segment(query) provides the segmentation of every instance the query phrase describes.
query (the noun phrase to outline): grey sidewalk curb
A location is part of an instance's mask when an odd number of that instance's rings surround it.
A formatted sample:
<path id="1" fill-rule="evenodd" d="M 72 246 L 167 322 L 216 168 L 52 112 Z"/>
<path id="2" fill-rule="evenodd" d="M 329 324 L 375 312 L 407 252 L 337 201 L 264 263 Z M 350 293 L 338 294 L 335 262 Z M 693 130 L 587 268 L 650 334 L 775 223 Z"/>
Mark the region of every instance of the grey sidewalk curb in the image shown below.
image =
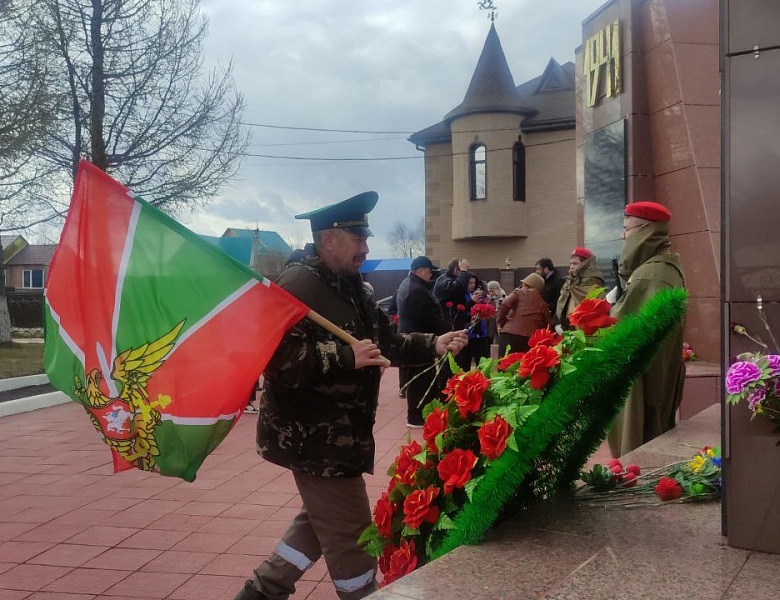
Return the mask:
<path id="1" fill-rule="evenodd" d="M 0 392 L 12 390 L 30 386 L 44 385 L 49 383 L 49 380 L 46 374 L 39 374 L 37 375 L 32 375 L 19 377 L 0 379 Z"/>
<path id="2" fill-rule="evenodd" d="M 31 411 L 71 402 L 70 398 L 62 392 L 58 391 L 12 400 L 0 403 L 0 417 Z"/>

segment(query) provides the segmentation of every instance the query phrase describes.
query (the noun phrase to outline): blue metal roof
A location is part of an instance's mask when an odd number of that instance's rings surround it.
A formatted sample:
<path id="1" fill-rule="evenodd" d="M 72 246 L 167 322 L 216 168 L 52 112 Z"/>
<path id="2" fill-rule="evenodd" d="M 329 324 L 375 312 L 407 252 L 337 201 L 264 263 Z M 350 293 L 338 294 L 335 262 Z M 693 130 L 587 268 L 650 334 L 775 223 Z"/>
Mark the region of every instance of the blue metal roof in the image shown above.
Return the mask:
<path id="1" fill-rule="evenodd" d="M 234 238 L 253 239 L 256 235 L 259 242 L 258 254 L 269 253 L 278 254 L 286 257 L 293 251 L 290 247 L 281 237 L 277 232 L 273 231 L 257 230 L 233 228 L 228 228 L 223 235 L 223 238 Z"/>
<path id="2" fill-rule="evenodd" d="M 411 266 L 412 260 L 411 258 L 403 258 L 399 259 L 367 259 L 360 268 L 360 273 L 367 273 L 377 271 L 409 271 Z"/>
<path id="3" fill-rule="evenodd" d="M 253 242 L 251 237 L 219 237 L 200 235 L 199 237 L 219 248 L 238 261 L 247 266 L 250 266 Z"/>

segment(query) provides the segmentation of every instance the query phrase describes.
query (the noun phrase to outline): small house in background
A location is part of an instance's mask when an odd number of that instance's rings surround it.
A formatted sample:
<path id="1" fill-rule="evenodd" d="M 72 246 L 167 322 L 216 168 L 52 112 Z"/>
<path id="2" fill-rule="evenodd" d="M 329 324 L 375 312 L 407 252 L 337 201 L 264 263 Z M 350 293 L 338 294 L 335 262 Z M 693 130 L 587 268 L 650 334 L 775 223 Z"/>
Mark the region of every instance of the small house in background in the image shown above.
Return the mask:
<path id="1" fill-rule="evenodd" d="M 28 243 L 22 236 L 2 236 L 3 256 L 3 270 L 6 294 L 12 327 L 21 328 L 31 328 L 40 327 L 42 323 L 42 311 L 43 295 L 50 262 L 56 248 L 56 244 L 37 245 Z"/>
<path id="2" fill-rule="evenodd" d="M 201 235 L 201 238 L 218 247 L 238 261 L 270 279 L 274 279 L 282 270 L 287 258 L 292 251 L 289 245 L 274 231 L 228 228 L 221 237 Z"/>

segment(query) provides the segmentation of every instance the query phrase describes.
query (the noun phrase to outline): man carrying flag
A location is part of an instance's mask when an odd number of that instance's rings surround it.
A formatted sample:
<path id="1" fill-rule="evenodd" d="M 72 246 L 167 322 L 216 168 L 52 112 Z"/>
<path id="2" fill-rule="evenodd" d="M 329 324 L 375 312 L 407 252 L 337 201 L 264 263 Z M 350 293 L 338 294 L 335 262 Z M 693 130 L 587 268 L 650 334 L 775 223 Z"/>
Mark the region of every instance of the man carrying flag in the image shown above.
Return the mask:
<path id="1" fill-rule="evenodd" d="M 376 591 L 376 560 L 365 553 L 356 541 L 372 520 L 363 474 L 373 472 L 375 446 L 372 431 L 377 407 L 380 377 L 389 357 L 394 364 L 429 362 L 435 354 L 456 353 L 468 342 L 464 331 L 449 332 L 437 337 L 431 334 L 394 334 L 389 321 L 364 289 L 358 272 L 368 253 L 367 237 L 372 235 L 366 217 L 378 202 L 376 192 L 366 192 L 335 204 L 295 217 L 310 220 L 314 243 L 307 245 L 300 259 L 289 264 L 278 280 L 279 286 L 359 340 L 348 345 L 306 318 L 298 323 L 285 334 L 264 372 L 265 382 L 261 399 L 257 435 L 258 451 L 264 459 L 292 470 L 303 506 L 268 559 L 255 569 L 254 574 L 234 600 L 284 599 L 295 592 L 294 584 L 323 554 L 334 585 L 341 600 L 356 600 Z"/>

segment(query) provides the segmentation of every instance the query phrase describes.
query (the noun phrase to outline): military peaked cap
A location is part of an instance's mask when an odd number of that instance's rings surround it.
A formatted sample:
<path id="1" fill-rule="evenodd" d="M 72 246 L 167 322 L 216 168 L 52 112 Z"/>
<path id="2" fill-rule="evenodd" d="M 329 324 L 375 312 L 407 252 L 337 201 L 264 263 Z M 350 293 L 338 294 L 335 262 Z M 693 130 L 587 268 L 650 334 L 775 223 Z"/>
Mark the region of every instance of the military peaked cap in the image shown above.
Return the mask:
<path id="1" fill-rule="evenodd" d="M 337 203 L 326 206 L 306 213 L 295 215 L 295 219 L 305 219 L 310 220 L 312 232 L 336 228 L 345 229 L 355 234 L 367 237 L 373 235 L 368 226 L 368 215 L 375 206 L 378 200 L 378 194 L 373 191 L 367 191 Z"/>

